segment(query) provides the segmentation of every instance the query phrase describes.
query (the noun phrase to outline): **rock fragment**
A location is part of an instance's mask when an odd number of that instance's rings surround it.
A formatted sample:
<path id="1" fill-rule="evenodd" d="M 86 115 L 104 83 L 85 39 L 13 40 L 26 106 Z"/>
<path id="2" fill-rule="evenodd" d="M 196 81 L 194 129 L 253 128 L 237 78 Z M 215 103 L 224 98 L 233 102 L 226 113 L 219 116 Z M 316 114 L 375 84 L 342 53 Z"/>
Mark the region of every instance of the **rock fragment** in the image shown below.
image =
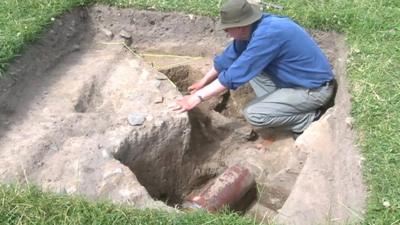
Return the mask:
<path id="1" fill-rule="evenodd" d="M 53 151 L 58 151 L 59 149 L 57 145 L 55 144 L 51 144 L 49 147 L 50 150 Z"/>
<path id="2" fill-rule="evenodd" d="M 79 51 L 81 49 L 80 45 L 76 44 L 72 46 L 72 51 Z"/>
<path id="3" fill-rule="evenodd" d="M 384 200 L 383 205 L 385 208 L 389 208 L 391 205 L 389 201 L 385 201 Z"/>
<path id="4" fill-rule="evenodd" d="M 155 78 L 158 80 L 167 80 L 168 78 L 163 74 L 157 73 L 159 74 L 156 74 Z"/>
<path id="5" fill-rule="evenodd" d="M 103 148 L 102 153 L 102 157 L 105 158 L 110 158 L 110 157 L 109 153 L 105 150 Z"/>
<path id="6" fill-rule="evenodd" d="M 160 88 L 161 84 L 161 81 L 159 80 L 155 80 L 153 83 L 155 87 L 156 88 Z"/>
<path id="7" fill-rule="evenodd" d="M 133 113 L 128 116 L 128 121 L 130 125 L 135 126 L 139 126 L 143 125 L 144 121 L 146 120 L 146 116 L 144 114 L 134 113 Z"/>
<path id="8" fill-rule="evenodd" d="M 163 96 L 156 96 L 153 102 L 156 104 L 164 103 L 163 102 L 164 99 Z"/>
<path id="9" fill-rule="evenodd" d="M 122 29 L 119 34 L 120 36 L 121 37 L 125 39 L 131 39 L 132 37 L 130 33 L 123 29 Z"/>
<path id="10" fill-rule="evenodd" d="M 104 28 L 102 29 L 101 30 L 106 37 L 110 40 L 112 40 L 114 36 L 113 32 L 110 30 Z"/>
<path id="11" fill-rule="evenodd" d="M 103 179 L 106 179 L 114 175 L 121 174 L 123 172 L 121 168 L 115 168 L 114 170 L 106 171 L 103 175 Z"/>
<path id="12" fill-rule="evenodd" d="M 354 123 L 354 119 L 351 117 L 346 117 L 345 122 L 347 126 L 351 129 L 353 128 Z"/>
<path id="13" fill-rule="evenodd" d="M 238 138 L 245 141 L 251 141 L 255 140 L 258 136 L 256 132 L 254 132 L 253 128 L 250 126 L 242 126 L 244 127 L 240 127 L 234 130 L 234 135 Z"/>

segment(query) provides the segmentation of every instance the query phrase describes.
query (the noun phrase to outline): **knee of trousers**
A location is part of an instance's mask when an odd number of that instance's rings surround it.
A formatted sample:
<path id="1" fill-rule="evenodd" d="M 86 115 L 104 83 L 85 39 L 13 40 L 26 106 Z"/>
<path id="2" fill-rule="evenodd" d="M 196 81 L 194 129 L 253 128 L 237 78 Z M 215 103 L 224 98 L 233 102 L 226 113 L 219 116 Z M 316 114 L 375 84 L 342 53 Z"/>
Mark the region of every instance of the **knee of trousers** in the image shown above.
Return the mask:
<path id="1" fill-rule="evenodd" d="M 274 119 L 275 117 L 273 113 L 268 111 L 268 110 L 263 109 L 265 110 L 256 109 L 258 108 L 251 105 L 247 105 L 243 110 L 243 113 L 245 118 L 251 125 L 256 126 L 272 126 L 275 124 Z"/>

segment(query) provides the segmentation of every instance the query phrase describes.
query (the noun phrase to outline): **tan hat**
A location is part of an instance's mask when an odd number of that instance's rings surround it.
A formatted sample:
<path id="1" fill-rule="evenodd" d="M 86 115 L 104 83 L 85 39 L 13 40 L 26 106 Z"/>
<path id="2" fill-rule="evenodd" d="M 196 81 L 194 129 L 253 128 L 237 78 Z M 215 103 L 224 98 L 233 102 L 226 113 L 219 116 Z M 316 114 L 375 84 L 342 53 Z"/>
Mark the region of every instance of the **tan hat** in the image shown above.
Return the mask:
<path id="1" fill-rule="evenodd" d="M 217 30 L 221 30 L 229 28 L 246 26 L 251 24 L 258 20 L 262 17 L 262 13 L 258 6 L 250 4 L 245 0 L 230 0 L 221 7 L 220 12 L 220 19 L 217 23 L 216 28 Z"/>

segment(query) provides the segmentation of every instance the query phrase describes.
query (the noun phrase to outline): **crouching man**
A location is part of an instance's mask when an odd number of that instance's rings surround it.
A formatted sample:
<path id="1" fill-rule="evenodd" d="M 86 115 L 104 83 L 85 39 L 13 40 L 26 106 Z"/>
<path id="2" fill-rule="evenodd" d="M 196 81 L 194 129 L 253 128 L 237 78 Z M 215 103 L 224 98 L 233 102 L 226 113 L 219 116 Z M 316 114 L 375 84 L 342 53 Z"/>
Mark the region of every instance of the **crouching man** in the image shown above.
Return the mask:
<path id="1" fill-rule="evenodd" d="M 217 29 L 223 30 L 234 39 L 223 53 L 215 57 L 213 66 L 203 78 L 189 87 L 190 94 L 178 99 L 176 111 L 181 112 L 189 111 L 202 102 L 219 95 L 227 89 L 234 90 L 245 83 L 249 82 L 257 96 L 243 110 L 246 119 L 252 126 L 278 128 L 291 131 L 296 134 L 301 133 L 319 116 L 319 108 L 328 103 L 333 93 L 333 74 L 328 59 L 309 34 L 300 26 L 288 18 L 260 12 L 257 6 L 250 4 L 245 0 L 230 0 L 220 8 L 220 20 L 217 25 Z"/>

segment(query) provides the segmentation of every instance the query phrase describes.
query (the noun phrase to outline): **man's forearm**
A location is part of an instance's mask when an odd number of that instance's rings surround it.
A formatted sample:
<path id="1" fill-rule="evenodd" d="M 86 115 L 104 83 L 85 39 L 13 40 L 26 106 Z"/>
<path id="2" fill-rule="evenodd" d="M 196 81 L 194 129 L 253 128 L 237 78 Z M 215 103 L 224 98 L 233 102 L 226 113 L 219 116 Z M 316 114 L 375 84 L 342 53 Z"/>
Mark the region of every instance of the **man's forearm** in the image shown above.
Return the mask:
<path id="1" fill-rule="evenodd" d="M 219 72 L 216 70 L 214 66 L 212 66 L 212 67 L 206 74 L 202 79 L 204 79 L 205 83 L 208 84 L 215 80 L 218 76 Z"/>
<path id="2" fill-rule="evenodd" d="M 196 84 L 189 87 L 189 91 L 191 88 L 192 90 L 190 95 L 186 95 L 182 97 L 177 99 L 176 104 L 177 102 L 177 107 L 173 109 L 175 111 L 180 113 L 188 111 L 192 109 L 202 102 L 222 93 L 223 92 L 228 89 L 226 87 L 222 85 L 218 78 L 217 80 L 216 78 L 218 74 L 218 73 L 214 68 L 214 71 L 210 70 L 210 71 L 207 76 L 207 78 L 211 79 L 212 77 L 214 80 L 210 83 L 205 86 L 203 84 L 199 87 L 200 89 L 196 88 L 195 86 Z"/>
<path id="3" fill-rule="evenodd" d="M 217 79 L 214 79 L 214 81 L 203 88 L 199 90 L 195 93 L 195 95 L 200 96 L 203 100 L 207 100 L 222 93 L 227 90 L 227 87 L 226 87 L 220 83 L 221 82 Z"/>

